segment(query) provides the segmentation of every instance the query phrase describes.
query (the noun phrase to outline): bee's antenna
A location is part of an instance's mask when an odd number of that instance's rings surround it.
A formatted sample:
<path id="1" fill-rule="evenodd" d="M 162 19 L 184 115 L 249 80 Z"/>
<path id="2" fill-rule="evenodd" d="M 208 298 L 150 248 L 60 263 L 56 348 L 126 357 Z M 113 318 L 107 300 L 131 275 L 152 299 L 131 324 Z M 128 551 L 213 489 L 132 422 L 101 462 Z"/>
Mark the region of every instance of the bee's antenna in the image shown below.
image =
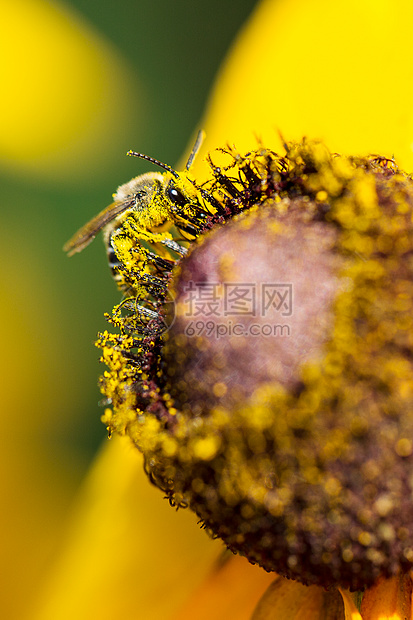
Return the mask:
<path id="1" fill-rule="evenodd" d="M 201 147 L 205 137 L 205 133 L 202 129 L 198 131 L 197 137 L 195 143 L 188 158 L 186 165 L 186 170 L 189 170 L 195 158 Z"/>
<path id="2" fill-rule="evenodd" d="M 142 153 L 134 152 L 136 151 L 129 150 L 127 153 L 128 156 L 134 156 L 148 161 L 158 166 L 171 173 L 175 178 L 179 178 L 179 173 L 169 166 L 158 160 Z M 189 170 L 202 144 L 205 137 L 205 133 L 203 130 L 199 130 L 195 143 L 188 158 L 185 168 Z"/>
<path id="3" fill-rule="evenodd" d="M 163 163 L 156 159 L 141 153 L 135 152 L 131 150 L 127 152 L 128 157 L 129 156 L 134 156 L 148 161 L 158 166 L 171 173 L 175 178 L 179 178 L 179 174 L 172 168 L 166 164 Z"/>

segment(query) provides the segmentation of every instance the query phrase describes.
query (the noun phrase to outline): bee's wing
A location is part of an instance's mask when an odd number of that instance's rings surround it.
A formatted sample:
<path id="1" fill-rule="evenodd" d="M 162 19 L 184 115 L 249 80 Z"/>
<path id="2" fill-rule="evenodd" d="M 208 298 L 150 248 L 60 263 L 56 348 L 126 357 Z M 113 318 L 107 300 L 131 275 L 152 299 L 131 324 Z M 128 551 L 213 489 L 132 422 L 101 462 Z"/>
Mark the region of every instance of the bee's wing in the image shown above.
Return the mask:
<path id="1" fill-rule="evenodd" d="M 86 224 L 64 245 L 63 250 L 68 253 L 69 256 L 81 251 L 93 240 L 97 233 L 119 215 L 135 204 L 135 200 L 134 199 L 122 202 L 115 202 L 111 204 L 103 210 L 90 221 Z"/>

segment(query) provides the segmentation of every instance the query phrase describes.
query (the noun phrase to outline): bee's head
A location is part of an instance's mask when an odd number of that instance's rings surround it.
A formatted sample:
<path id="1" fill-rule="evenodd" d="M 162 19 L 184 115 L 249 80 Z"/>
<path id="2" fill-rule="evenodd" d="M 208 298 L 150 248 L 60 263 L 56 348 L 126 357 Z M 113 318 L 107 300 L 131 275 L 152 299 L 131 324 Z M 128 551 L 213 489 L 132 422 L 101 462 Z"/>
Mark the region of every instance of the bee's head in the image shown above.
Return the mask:
<path id="1" fill-rule="evenodd" d="M 135 156 L 150 162 L 163 169 L 166 172 L 162 175 L 158 172 L 158 178 L 162 177 L 161 185 L 164 197 L 168 203 L 172 212 L 176 213 L 183 209 L 188 205 L 194 204 L 198 204 L 196 197 L 197 193 L 194 186 L 190 181 L 188 177 L 189 170 L 201 146 L 204 136 L 204 132 L 200 131 L 197 136 L 195 143 L 188 158 L 184 171 L 178 172 L 168 165 L 147 155 L 133 151 L 129 151 L 127 155 Z"/>

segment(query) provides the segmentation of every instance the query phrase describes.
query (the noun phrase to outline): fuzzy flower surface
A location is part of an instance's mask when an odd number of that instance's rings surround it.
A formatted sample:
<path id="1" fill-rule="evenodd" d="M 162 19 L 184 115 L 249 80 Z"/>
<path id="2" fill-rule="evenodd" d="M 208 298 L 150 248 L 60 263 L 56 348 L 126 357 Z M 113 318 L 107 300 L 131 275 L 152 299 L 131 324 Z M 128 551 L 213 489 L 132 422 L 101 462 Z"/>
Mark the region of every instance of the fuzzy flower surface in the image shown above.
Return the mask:
<path id="1" fill-rule="evenodd" d="M 120 263 L 121 285 L 130 295 L 108 319 L 119 328 L 119 334 L 102 333 L 98 342 L 108 368 L 100 386 L 112 407 L 103 415 L 109 431 L 128 435 L 144 455 L 146 470 L 151 480 L 164 491 L 173 506 L 189 506 L 212 535 L 220 537 L 230 549 L 267 569 L 309 585 L 362 590 L 380 578 L 408 572 L 413 561 L 412 503 L 412 316 L 412 181 L 393 161 L 382 157 L 354 158 L 331 154 L 320 142 L 287 143 L 284 156 L 262 146 L 242 156 L 232 148 L 222 149 L 229 160 L 225 168 L 215 166 L 210 156 L 211 179 L 200 187 L 185 174 L 178 182 L 185 199 L 175 221 L 179 233 L 148 232 L 147 243 L 161 246 L 157 258 L 136 240 L 136 222 L 129 221 L 114 247 Z M 228 286 L 237 287 L 240 336 L 234 332 L 233 314 L 228 311 Z M 246 284 L 262 299 L 257 313 L 245 312 Z M 151 207 L 155 212 L 167 207 L 155 192 Z M 167 294 L 173 290 L 176 314 L 171 321 Z M 194 312 L 187 309 L 193 300 L 204 303 Z M 284 330 L 274 321 L 284 316 Z"/>

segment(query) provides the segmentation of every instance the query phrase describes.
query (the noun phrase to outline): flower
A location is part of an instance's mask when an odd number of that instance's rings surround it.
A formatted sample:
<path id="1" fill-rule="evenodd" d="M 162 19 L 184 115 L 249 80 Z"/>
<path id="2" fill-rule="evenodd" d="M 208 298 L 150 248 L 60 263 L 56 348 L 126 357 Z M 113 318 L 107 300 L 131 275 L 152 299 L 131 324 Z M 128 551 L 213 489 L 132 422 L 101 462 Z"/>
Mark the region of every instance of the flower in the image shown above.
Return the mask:
<path id="1" fill-rule="evenodd" d="M 411 22 L 408 3 L 399 2 L 393 8 L 394 25 L 388 26 L 389 13 L 376 3 L 374 9 L 366 3 L 347 3 L 340 16 L 340 27 L 344 15 L 352 32 L 360 26 L 363 35 L 358 37 L 360 47 L 354 46 L 354 39 L 345 33 L 344 42 L 337 39 L 341 32 L 332 26 L 337 20 L 334 7 L 322 2 L 310 3 L 289 3 L 292 9 L 303 9 L 293 17 L 302 28 L 298 32 L 292 29 L 292 14 L 279 2 L 281 13 L 274 19 L 275 3 L 266 2 L 243 36 L 238 49 L 244 53 L 241 59 L 234 50 L 233 63 L 225 72 L 221 86 L 213 100 L 211 122 L 206 124 L 209 150 L 220 144 L 234 141 L 242 154 L 252 146 L 254 130 L 272 147 L 276 129 L 280 128 L 287 137 L 299 139 L 303 134 L 324 138 L 331 149 L 341 152 L 379 152 L 390 158 L 395 151 L 397 158 L 407 170 L 410 166 L 409 110 L 411 98 L 408 81 L 403 78 L 410 64 L 409 36 L 403 36 L 399 27 L 408 29 Z M 322 80 L 317 80 L 317 63 L 331 59 L 330 71 L 325 71 Z M 280 36 L 275 47 L 273 36 L 263 36 L 264 28 L 274 28 L 276 23 Z M 393 88 L 383 88 L 383 75 L 395 75 Z M 372 67 L 367 68 L 366 58 L 375 58 L 376 52 L 381 60 Z M 286 79 L 286 67 L 282 60 L 287 56 L 290 78 L 292 66 L 294 78 Z M 312 63 L 308 62 L 307 49 L 318 51 Z M 258 34 L 260 44 L 251 45 L 249 36 Z M 202 158 L 198 158 L 193 171 L 202 170 Z M 379 582 L 370 591 L 376 595 L 381 586 Z M 384 583 L 389 591 L 395 579 Z M 296 584 L 294 598 L 299 588 L 306 587 Z M 355 101 L 354 92 L 360 92 L 360 97 Z M 387 120 L 383 124 L 383 111 Z M 368 592 L 363 600 L 370 599 Z M 311 11 L 311 21 L 306 18 Z M 245 115 L 251 109 L 251 117 Z M 307 595 L 314 590 L 306 589 Z M 363 27 L 367 21 L 370 28 Z M 399 61 L 394 63 L 394 54 Z M 309 64 L 313 70 L 307 71 Z"/>
<path id="2" fill-rule="evenodd" d="M 103 416 L 109 430 L 127 434 L 144 454 L 146 472 L 174 506 L 189 506 L 213 535 L 221 537 L 229 548 L 265 568 L 310 585 L 364 590 L 381 577 L 410 571 L 412 560 L 410 491 L 412 443 L 411 323 L 413 288 L 410 262 L 413 191 L 411 179 L 390 160 L 376 156 L 362 159 L 333 156 L 319 143 L 288 144 L 282 157 L 263 147 L 242 156 L 230 149 L 226 173 L 212 165 L 212 180 L 202 186 L 200 201 L 188 196 L 174 213 L 176 225 L 196 237 L 188 255 L 172 260 L 180 246 L 168 244 L 171 256 L 160 263 L 135 243 L 139 214 L 130 216 L 111 242 L 121 264 L 119 272 L 131 298 L 122 317 L 117 307 L 111 320 L 120 327 L 120 336 L 104 334 L 98 342 L 109 370 L 102 379 L 102 390 L 114 409 Z M 264 291 L 258 316 L 241 299 L 240 339 L 232 325 L 227 286 Z M 176 319 L 165 336 L 159 326 L 165 291 L 175 270 Z M 275 320 L 280 306 L 291 322 L 285 341 L 277 330 L 269 339 L 261 322 Z M 148 231 L 149 242 L 164 244 L 164 238 Z M 186 307 L 195 300 L 203 302 L 195 313 Z M 278 292 L 277 303 L 261 305 Z M 288 302 L 279 290 L 283 288 L 290 292 Z"/>

